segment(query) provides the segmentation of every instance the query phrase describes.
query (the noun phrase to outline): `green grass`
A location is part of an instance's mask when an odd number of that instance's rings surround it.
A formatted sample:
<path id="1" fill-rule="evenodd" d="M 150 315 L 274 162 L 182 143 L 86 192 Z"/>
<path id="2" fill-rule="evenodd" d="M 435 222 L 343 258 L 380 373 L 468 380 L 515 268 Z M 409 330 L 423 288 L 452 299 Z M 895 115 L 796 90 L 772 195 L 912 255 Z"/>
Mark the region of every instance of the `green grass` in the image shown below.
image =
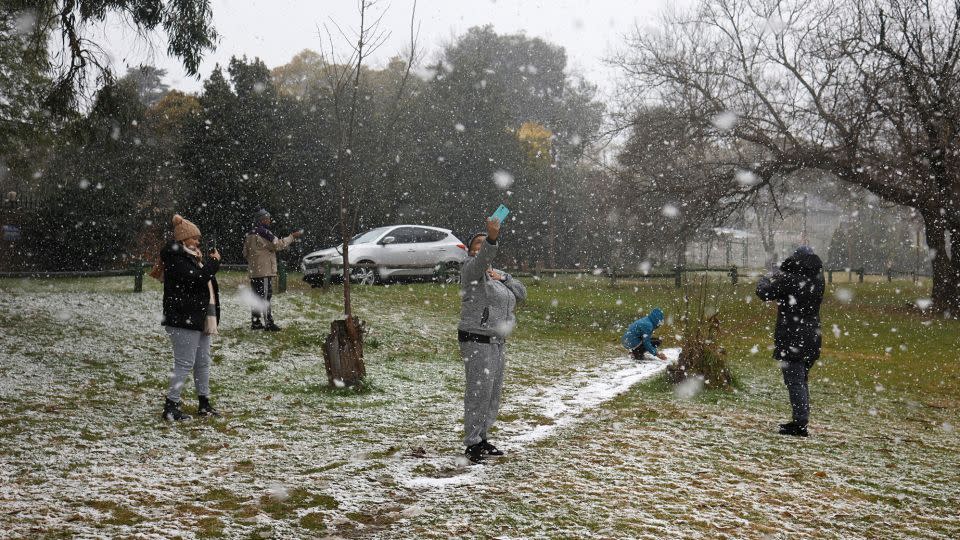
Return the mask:
<path id="1" fill-rule="evenodd" d="M 355 313 L 365 322 L 368 377 L 360 388 L 329 388 L 319 348 L 332 318 L 342 312 L 340 287 L 312 290 L 291 274 L 289 293 L 276 296 L 283 331 L 273 334 L 247 331 L 245 313 L 232 313 L 215 346 L 214 394 L 225 419 L 171 427 L 157 421 L 168 361 L 166 337 L 153 327 L 132 339 L 86 321 L 61 320 L 54 311 L 25 314 L 0 308 L 1 353 L 31 365 L 31 373 L 51 376 L 20 394 L 4 396 L 0 427 L 9 436 L 0 443 L 23 501 L 58 501 L 49 478 L 94 481 L 63 530 L 82 535 L 164 534 L 170 525 L 202 538 L 331 534 L 335 536 L 496 537 L 508 529 L 526 537 L 761 537 L 783 533 L 793 537 L 949 537 L 959 522 L 951 511 L 960 501 L 949 464 L 960 460 L 955 424 L 960 405 L 960 324 L 920 313 L 909 305 L 930 292 L 907 281 L 831 284 L 823 307 L 824 353 L 811 375 L 814 436 L 805 441 L 782 440 L 772 432 L 788 411 L 785 393 L 769 349 L 776 309 L 755 299 L 752 284 L 716 282 L 711 304 L 720 314 L 723 346 L 738 383 L 734 391 L 703 392 L 691 400 L 679 400 L 665 379 L 653 379 L 587 413 L 574 425 L 488 469 L 477 485 L 440 492 L 410 490 L 389 473 L 397 463 L 426 478 L 446 478 L 462 474 L 455 466 L 411 457 L 410 448 L 422 445 L 431 458 L 458 453 L 462 369 L 454 333 L 459 304 L 458 288 L 427 283 L 353 288 Z M 555 420 L 515 401 L 525 392 L 548 387 L 622 353 L 618 340 L 625 326 L 657 305 L 669 316 L 660 332 L 667 347 L 677 346 L 684 295 L 668 281 L 618 281 L 586 275 L 526 281 L 530 300 L 519 308 L 517 330 L 512 337 L 501 424 L 545 425 Z M 3 294 L 103 300 L 123 317 L 123 306 L 147 297 L 158 301 L 159 285 L 147 278 L 145 297 L 132 294 L 132 277 L 89 280 L 0 280 Z M 0 527 L 38 524 L 53 507 L 38 502 L 0 519 Z M 226 296 L 246 281 L 242 273 L 226 272 L 219 279 Z M 0 363 L 0 377 L 23 377 L 20 365 Z M 137 499 L 155 477 L 162 479 L 154 499 Z M 170 462 L 192 472 L 188 481 L 171 474 Z M 196 405 L 190 389 L 184 391 L 188 411 Z M 276 483 L 285 486 L 278 496 L 267 492 Z M 283 525 L 280 529 L 257 521 L 267 518 Z"/>

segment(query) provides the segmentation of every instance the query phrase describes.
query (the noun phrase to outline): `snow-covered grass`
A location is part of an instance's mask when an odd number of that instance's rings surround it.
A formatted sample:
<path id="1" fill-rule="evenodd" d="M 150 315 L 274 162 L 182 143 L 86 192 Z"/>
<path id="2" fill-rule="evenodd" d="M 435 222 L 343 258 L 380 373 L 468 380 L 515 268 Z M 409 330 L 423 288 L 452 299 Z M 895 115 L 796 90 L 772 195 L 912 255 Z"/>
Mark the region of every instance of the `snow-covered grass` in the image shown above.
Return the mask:
<path id="1" fill-rule="evenodd" d="M 0 529 L 6 537 L 242 537 L 307 538 L 319 536 L 357 537 L 846 538 L 953 538 L 960 533 L 957 416 L 960 401 L 959 324 L 927 318 L 906 306 L 925 293 L 908 283 L 835 285 L 824 308 L 825 357 L 812 374 L 814 416 L 809 440 L 782 439 L 773 432 L 788 411 L 784 392 L 766 348 L 775 313 L 748 298 L 750 285 L 723 288 L 716 301 L 724 320 L 724 345 L 740 383 L 737 393 L 705 393 L 686 400 L 653 375 L 665 364 L 634 364 L 617 351 L 618 328 L 657 304 L 672 313 L 680 300 L 669 282 L 609 284 L 591 276 L 528 282 L 530 297 L 511 345 L 500 427 L 495 439 L 509 455 L 487 466 L 468 467 L 460 461 L 462 370 L 454 337 L 458 303 L 457 288 L 426 284 L 356 289 L 356 309 L 368 325 L 366 354 L 370 387 L 362 393 L 328 389 L 319 348 L 329 323 L 342 310 L 337 291 L 307 290 L 291 277 L 291 291 L 276 298 L 277 319 L 287 328 L 278 334 L 250 333 L 238 274 L 225 274 L 223 336 L 214 343 L 213 399 L 225 418 L 167 426 L 159 418 L 171 352 L 158 321 L 160 290 L 151 281 L 143 294 L 132 293 L 131 279 L 0 281 Z M 663 331 L 668 347 L 680 346 L 669 324 Z M 184 393 L 188 411 L 195 407 L 192 387 Z"/>

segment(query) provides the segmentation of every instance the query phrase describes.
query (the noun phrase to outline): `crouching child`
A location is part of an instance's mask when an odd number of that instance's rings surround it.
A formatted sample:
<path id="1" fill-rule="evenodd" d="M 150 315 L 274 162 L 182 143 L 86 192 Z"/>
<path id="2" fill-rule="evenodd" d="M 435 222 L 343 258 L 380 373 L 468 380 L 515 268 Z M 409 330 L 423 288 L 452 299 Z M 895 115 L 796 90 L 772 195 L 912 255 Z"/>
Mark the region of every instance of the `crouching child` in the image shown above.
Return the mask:
<path id="1" fill-rule="evenodd" d="M 664 314 L 660 308 L 654 308 L 648 315 L 633 322 L 621 338 L 621 342 L 635 360 L 642 360 L 646 352 L 662 360 L 667 360 L 666 355 L 658 350 L 662 340 L 653 336 L 654 332 L 662 323 L 664 319 Z"/>

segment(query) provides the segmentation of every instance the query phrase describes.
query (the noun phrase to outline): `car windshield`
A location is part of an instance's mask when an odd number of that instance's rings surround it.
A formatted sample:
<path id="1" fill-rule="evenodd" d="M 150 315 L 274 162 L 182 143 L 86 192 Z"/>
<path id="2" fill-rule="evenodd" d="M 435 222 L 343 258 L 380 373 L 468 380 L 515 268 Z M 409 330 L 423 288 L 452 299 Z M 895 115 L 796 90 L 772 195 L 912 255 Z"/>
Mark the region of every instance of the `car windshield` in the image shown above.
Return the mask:
<path id="1" fill-rule="evenodd" d="M 374 241 L 381 235 L 389 229 L 389 227 L 382 227 L 354 236 L 349 243 L 351 245 L 369 243 Z"/>

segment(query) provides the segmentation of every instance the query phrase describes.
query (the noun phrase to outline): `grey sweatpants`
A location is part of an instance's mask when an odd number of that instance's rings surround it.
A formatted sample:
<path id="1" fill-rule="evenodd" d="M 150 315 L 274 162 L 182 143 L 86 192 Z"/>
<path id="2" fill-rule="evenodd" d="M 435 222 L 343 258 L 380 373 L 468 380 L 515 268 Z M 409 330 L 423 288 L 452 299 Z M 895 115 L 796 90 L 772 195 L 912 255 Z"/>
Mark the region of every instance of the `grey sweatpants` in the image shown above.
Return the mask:
<path id="1" fill-rule="evenodd" d="M 809 372 L 816 360 L 797 360 L 795 361 L 785 361 L 781 363 L 783 379 L 788 391 L 792 410 L 792 417 L 793 421 L 803 425 L 807 425 L 809 418 L 810 404 L 808 384 Z"/>
<path id="2" fill-rule="evenodd" d="M 209 373 L 211 336 L 205 335 L 199 331 L 166 326 L 166 330 L 171 339 L 174 356 L 174 363 L 170 378 L 170 383 L 167 398 L 173 401 L 179 402 L 182 388 L 189 374 L 193 372 L 196 392 L 198 396 L 209 396 Z"/>
<path id="3" fill-rule="evenodd" d="M 465 368 L 464 427 L 464 446 L 470 446 L 487 439 L 487 435 L 496 420 L 500 403 L 506 360 L 505 356 L 506 344 L 502 339 L 492 338 L 492 343 L 460 342 L 460 348 Z"/>

